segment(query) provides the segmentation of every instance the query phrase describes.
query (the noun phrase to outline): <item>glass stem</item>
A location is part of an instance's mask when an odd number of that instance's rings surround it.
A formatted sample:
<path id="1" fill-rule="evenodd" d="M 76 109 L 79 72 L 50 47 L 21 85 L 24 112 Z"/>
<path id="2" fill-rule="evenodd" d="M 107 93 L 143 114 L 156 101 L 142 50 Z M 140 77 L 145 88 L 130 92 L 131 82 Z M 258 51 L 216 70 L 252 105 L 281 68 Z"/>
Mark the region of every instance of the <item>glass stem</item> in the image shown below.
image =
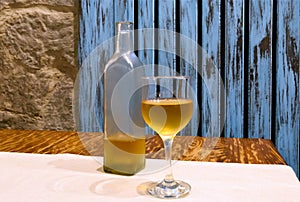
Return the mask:
<path id="1" fill-rule="evenodd" d="M 169 163 L 169 172 L 165 177 L 164 181 L 166 182 L 164 183 L 170 183 L 174 182 L 173 174 L 172 169 L 172 162 L 171 164 L 172 156 L 172 148 L 173 138 L 166 138 L 168 139 L 164 139 L 163 142 L 164 142 L 165 156 L 166 161 Z"/>

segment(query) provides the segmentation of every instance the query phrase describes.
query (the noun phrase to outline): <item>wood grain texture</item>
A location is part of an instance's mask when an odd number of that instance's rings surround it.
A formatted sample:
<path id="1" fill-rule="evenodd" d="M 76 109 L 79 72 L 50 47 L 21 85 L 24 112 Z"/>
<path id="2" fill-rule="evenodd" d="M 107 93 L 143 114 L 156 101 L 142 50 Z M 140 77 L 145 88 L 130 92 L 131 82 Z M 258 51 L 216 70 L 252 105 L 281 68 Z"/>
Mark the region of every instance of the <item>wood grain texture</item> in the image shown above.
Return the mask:
<path id="1" fill-rule="evenodd" d="M 221 6 L 221 0 L 210 0 L 206 1 L 202 1 L 201 10 L 202 8 L 202 47 L 204 52 L 206 52 L 201 59 L 202 65 L 201 75 L 203 79 L 201 97 L 202 97 L 201 104 L 202 105 L 201 110 L 201 135 L 205 137 L 209 137 L 220 136 L 221 130 L 219 122 L 211 116 L 218 116 L 220 112 L 220 91 L 219 86 L 220 78 L 218 77 L 219 73 L 216 71 L 220 68 L 220 60 L 221 52 L 220 54 L 221 41 L 220 30 L 221 26 L 220 22 L 221 12 L 220 8 Z"/>
<path id="2" fill-rule="evenodd" d="M 258 164 L 281 164 L 285 165 L 285 162 L 279 154 L 270 140 L 256 139 L 228 138 L 220 138 L 213 140 L 211 138 L 207 138 L 195 136 L 177 136 L 174 140 L 172 151 L 173 151 L 173 159 L 181 160 L 196 161 L 223 162 L 239 163 Z M 59 131 L 32 131 L 10 130 L 0 130 L 0 151 L 5 152 L 17 152 L 30 153 L 51 154 L 68 153 L 84 155 L 103 156 L 103 133 L 83 133 Z M 146 142 L 146 153 L 147 158 L 155 158 L 164 159 L 164 154 L 163 143 L 159 136 L 148 136 Z M 214 144 L 210 147 L 206 146 L 212 143 Z"/>
<path id="3" fill-rule="evenodd" d="M 225 11 L 226 9 L 225 18 L 225 51 L 225 64 L 224 68 L 225 74 L 224 78 L 226 92 L 225 93 L 226 100 L 225 103 L 225 115 L 226 119 L 224 127 L 224 137 L 243 137 L 244 127 L 245 127 L 243 123 L 245 110 L 244 112 L 244 89 L 245 91 L 244 82 L 244 71 L 246 71 L 244 68 L 244 24 L 244 18 L 243 5 L 243 0 L 237 0 L 235 1 L 225 1 Z"/>
<path id="4" fill-rule="evenodd" d="M 154 76 L 155 62 L 155 49 L 154 51 L 155 43 L 155 17 L 154 8 L 155 4 L 154 0 L 144 1 L 146 0 L 138 0 L 136 5 L 138 10 L 137 15 L 138 22 L 134 22 L 139 24 L 138 25 L 138 29 L 143 29 L 143 30 L 147 29 L 147 31 L 139 32 L 137 42 L 138 53 L 137 55 L 141 61 L 145 66 L 145 75 L 148 76 Z M 146 129 L 146 133 L 149 134 L 154 134 L 154 131 L 147 126 Z"/>
<path id="5" fill-rule="evenodd" d="M 174 54 L 167 52 L 168 51 L 172 51 L 175 52 L 175 47 L 176 49 L 175 42 L 176 42 L 175 33 L 173 34 L 170 32 L 160 32 L 160 35 L 157 36 L 157 41 L 154 43 L 158 43 L 158 47 L 162 47 L 163 48 L 158 51 L 158 63 L 159 67 L 155 73 L 161 76 L 164 76 L 175 75 L 176 69 L 176 58 Z M 159 14 L 158 23 L 158 28 L 172 31 L 176 32 L 175 21 L 175 0 L 159 0 L 158 3 L 159 7 L 158 8 L 158 16 Z M 167 51 L 160 51 L 162 50 L 167 50 Z"/>
<path id="6" fill-rule="evenodd" d="M 154 0 L 147 1 L 143 0 L 139 0 L 138 3 L 138 14 L 137 12 L 138 18 L 138 28 L 141 29 L 155 28 L 154 21 Z M 138 38 L 138 48 L 140 49 L 138 52 L 138 56 L 142 63 L 146 65 L 150 65 L 153 66 L 154 62 L 154 50 L 149 50 L 149 48 L 154 47 L 154 42 L 155 44 L 154 37 L 154 32 L 153 30 L 152 35 Z M 145 74 L 150 75 L 154 75 L 154 72 L 152 68 L 151 70 Z"/>
<path id="7" fill-rule="evenodd" d="M 103 93 L 101 90 L 103 87 L 100 81 L 102 75 L 104 71 L 104 65 L 112 55 L 114 48 L 113 41 L 111 40 L 114 35 L 114 16 L 111 12 L 114 5 L 112 1 L 99 0 L 92 0 L 90 1 L 81 1 L 81 14 L 79 20 L 80 27 L 79 34 L 80 32 L 79 43 L 79 53 L 80 57 L 79 62 L 80 69 L 77 78 L 75 86 L 75 95 L 77 103 L 74 103 L 74 115 L 77 120 L 76 129 L 80 131 L 103 131 L 103 125 L 102 121 L 103 117 L 102 106 Z"/>
<path id="8" fill-rule="evenodd" d="M 281 14 L 277 16 L 278 30 L 277 52 L 276 55 L 277 62 L 276 71 L 276 119 L 276 144 L 278 149 L 289 165 L 293 167 L 298 176 L 300 175 L 299 147 L 300 125 L 300 62 L 300 26 L 299 22 L 300 18 L 300 2 L 296 0 L 278 0 L 277 13 Z"/>
<path id="9" fill-rule="evenodd" d="M 272 15 L 273 5 L 272 1 L 261 1 L 253 0 L 249 2 L 249 54 L 248 79 L 248 137 L 271 139 L 271 113 L 272 91 L 272 37 L 274 33 L 272 33 Z"/>
<path id="10" fill-rule="evenodd" d="M 198 129 L 199 125 L 199 118 L 198 114 L 199 112 L 197 99 L 198 85 L 199 80 L 198 71 L 198 60 L 197 51 L 192 51 L 192 48 L 183 44 L 185 40 L 177 40 L 177 45 L 179 46 L 180 56 L 177 58 L 180 60 L 175 62 L 179 63 L 179 71 L 181 75 L 190 76 L 190 85 L 194 92 L 195 97 L 194 102 L 195 102 L 194 107 L 193 117 L 189 124 L 182 130 L 181 135 L 192 135 L 197 134 Z M 176 23 L 179 24 L 181 37 L 186 37 L 190 40 L 194 41 L 197 45 L 198 41 L 198 26 L 197 28 L 198 22 L 198 4 L 197 0 L 188 0 L 184 1 L 180 1 L 179 5 L 175 5 L 179 7 L 179 15 L 178 13 L 180 23 Z M 177 66 L 178 69 L 178 63 Z"/>
<path id="11" fill-rule="evenodd" d="M 134 0 L 115 0 L 110 2 L 114 2 L 114 20 L 115 22 L 124 21 L 128 21 L 133 22 L 134 20 Z"/>

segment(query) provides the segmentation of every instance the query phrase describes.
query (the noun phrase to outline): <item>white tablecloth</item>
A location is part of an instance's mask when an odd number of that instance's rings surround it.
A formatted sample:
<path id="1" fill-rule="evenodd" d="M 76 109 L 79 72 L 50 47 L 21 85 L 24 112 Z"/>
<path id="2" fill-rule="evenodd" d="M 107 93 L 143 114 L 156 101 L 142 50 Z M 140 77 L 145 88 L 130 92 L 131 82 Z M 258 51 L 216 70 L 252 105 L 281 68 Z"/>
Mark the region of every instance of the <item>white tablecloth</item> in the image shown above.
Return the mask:
<path id="1" fill-rule="evenodd" d="M 145 194 L 145 186 L 147 183 L 159 180 L 163 178 L 166 172 L 166 163 L 162 160 L 147 160 L 146 169 L 134 176 L 127 177 L 103 173 L 101 169 L 101 164 L 92 157 L 69 154 L 50 155 L 40 154 L 31 154 L 0 152 L 0 201 L 10 202 L 11 201 L 53 201 L 57 202 L 62 201 L 78 201 L 82 202 L 97 201 L 161 201 Z M 192 187 L 192 191 L 187 197 L 180 199 L 176 199 L 176 201 L 231 201 L 268 201 L 272 202 L 277 201 L 300 201 L 300 186 L 299 181 L 293 171 L 289 166 L 279 165 L 258 165 L 242 164 L 178 161 L 173 163 L 173 172 L 176 179 L 180 179 L 189 183 Z"/>

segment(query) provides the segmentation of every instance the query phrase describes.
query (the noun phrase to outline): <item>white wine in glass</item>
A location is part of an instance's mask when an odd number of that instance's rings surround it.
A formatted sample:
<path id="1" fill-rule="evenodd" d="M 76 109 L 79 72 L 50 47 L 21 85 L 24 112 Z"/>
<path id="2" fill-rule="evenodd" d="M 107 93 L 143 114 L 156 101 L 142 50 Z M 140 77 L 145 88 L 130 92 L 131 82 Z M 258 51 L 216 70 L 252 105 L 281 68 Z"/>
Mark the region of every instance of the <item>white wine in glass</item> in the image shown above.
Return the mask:
<path id="1" fill-rule="evenodd" d="M 165 155 L 165 159 L 170 163 L 170 171 L 161 182 L 149 186 L 147 190 L 150 195 L 160 198 L 179 198 L 185 196 L 190 192 L 191 186 L 185 182 L 173 179 L 173 176 L 171 166 L 172 166 L 171 161 L 172 154 L 171 153 L 173 140 L 177 133 L 183 129 L 188 124 L 192 117 L 193 111 L 193 102 L 189 93 L 189 88 L 188 77 L 180 76 L 159 76 L 155 77 L 143 77 L 142 115 L 148 126 L 158 133 L 164 143 Z"/>

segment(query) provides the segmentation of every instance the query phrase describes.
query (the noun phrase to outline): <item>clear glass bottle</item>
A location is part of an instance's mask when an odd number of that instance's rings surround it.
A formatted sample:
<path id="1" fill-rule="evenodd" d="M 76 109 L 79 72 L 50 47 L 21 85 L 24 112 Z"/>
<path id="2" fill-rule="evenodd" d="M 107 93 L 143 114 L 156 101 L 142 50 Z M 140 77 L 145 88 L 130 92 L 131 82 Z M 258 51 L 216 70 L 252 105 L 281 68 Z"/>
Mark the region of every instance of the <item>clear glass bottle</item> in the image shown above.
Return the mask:
<path id="1" fill-rule="evenodd" d="M 141 170 L 145 167 L 145 133 L 143 129 L 143 124 L 141 114 L 141 95 L 139 90 L 136 91 L 142 76 L 140 71 L 136 70 L 143 65 L 133 51 L 133 23 L 129 22 L 116 22 L 116 32 L 115 51 L 113 55 L 106 65 L 104 72 L 104 150 L 104 171 L 111 173 L 125 175 L 133 175 Z"/>

